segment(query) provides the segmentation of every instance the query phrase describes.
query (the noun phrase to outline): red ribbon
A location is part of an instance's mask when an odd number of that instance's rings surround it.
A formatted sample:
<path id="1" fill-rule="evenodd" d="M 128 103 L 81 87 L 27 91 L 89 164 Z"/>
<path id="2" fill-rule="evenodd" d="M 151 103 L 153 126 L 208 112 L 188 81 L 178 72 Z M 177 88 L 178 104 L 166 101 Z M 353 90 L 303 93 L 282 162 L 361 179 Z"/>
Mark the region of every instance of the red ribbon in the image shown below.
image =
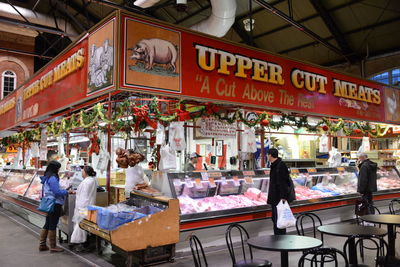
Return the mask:
<path id="1" fill-rule="evenodd" d="M 157 123 L 149 118 L 148 113 L 148 107 L 146 106 L 142 106 L 144 107 L 133 107 L 132 111 L 136 118 L 135 127 L 135 131 L 136 133 L 139 129 L 140 124 L 143 120 L 147 122 L 148 125 L 154 129 L 158 128 L 157 127 Z"/>
<path id="2" fill-rule="evenodd" d="M 91 143 L 89 152 L 89 156 L 92 156 L 93 153 L 97 154 L 98 156 L 100 148 L 99 146 L 98 139 L 98 138 L 96 133 L 93 133 L 91 137 L 89 138 Z"/>
<path id="3" fill-rule="evenodd" d="M 205 107 L 206 111 L 207 114 L 210 115 L 211 115 L 218 112 L 219 110 L 219 108 L 212 103 L 206 103 Z"/>
<path id="4" fill-rule="evenodd" d="M 186 121 L 191 119 L 190 114 L 190 113 L 184 110 L 178 109 L 177 112 L 178 120 L 181 121 Z"/>

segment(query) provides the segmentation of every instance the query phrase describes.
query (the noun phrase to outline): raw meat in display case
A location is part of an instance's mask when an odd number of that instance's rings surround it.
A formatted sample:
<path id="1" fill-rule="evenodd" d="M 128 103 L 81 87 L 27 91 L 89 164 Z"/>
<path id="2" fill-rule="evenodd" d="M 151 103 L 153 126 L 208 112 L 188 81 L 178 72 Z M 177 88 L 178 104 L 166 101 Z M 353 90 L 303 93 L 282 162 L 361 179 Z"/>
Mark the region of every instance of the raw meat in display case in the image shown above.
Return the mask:
<path id="1" fill-rule="evenodd" d="M 385 190 L 389 189 L 400 188 L 400 181 L 396 167 L 391 169 L 392 170 L 380 169 L 377 172 L 377 182 L 378 190 Z"/>
<path id="2" fill-rule="evenodd" d="M 32 179 L 35 175 L 37 173 L 25 172 L 21 172 L 11 171 L 7 179 L 3 184 L 2 186 L 2 190 L 16 194 L 20 195 L 24 195 L 29 186 Z"/>
<path id="3" fill-rule="evenodd" d="M 42 186 L 41 181 L 39 175 L 36 175 L 33 180 L 31 184 L 25 194 L 26 195 L 24 196 L 37 201 L 40 201 L 42 192 Z"/>

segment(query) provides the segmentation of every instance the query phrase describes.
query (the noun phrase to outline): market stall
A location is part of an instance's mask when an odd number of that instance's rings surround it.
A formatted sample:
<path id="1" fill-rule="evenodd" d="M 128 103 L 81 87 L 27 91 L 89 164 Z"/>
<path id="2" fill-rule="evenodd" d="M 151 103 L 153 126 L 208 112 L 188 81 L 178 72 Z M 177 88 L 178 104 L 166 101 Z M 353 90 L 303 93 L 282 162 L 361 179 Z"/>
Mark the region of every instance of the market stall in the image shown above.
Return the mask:
<path id="1" fill-rule="evenodd" d="M 268 194 L 269 173 L 266 155 L 269 148 L 275 147 L 291 169 L 291 175 L 296 185 L 297 201 L 292 204 L 294 212 L 314 210 L 319 212 L 329 220 L 345 220 L 353 217 L 353 205 L 357 195 L 355 189 L 357 170 L 355 166 L 358 152 L 369 153 L 371 159 L 379 163 L 379 191 L 375 196 L 378 206 L 387 200 L 400 196 L 400 178 L 397 166 L 400 150 L 395 125 L 399 124 L 388 111 L 388 99 L 395 97 L 400 101 L 397 89 L 323 68 L 221 40 L 124 12 L 119 11 L 109 16 L 36 74 L 30 81 L 0 102 L 0 131 L 9 130 L 19 132 L 1 140 L 4 147 L 17 147 L 20 153 L 13 165 L 13 170 L 0 173 L 0 179 L 4 180 L 0 194 L 3 204 L 22 197 L 37 200 L 39 192 L 38 176 L 42 170 L 40 160 L 50 160 L 50 150 L 55 158 L 63 162 L 64 172 L 73 165 L 91 164 L 98 172 L 98 183 L 106 187 L 109 204 L 125 201 L 129 192 L 124 192 L 127 179 L 136 164 L 143 169 L 143 184 L 135 184 L 134 190 L 147 193 L 148 201 L 154 201 L 154 192 L 179 200 L 181 241 L 187 231 L 199 231 L 210 240 L 225 232 L 220 229 L 233 222 L 247 223 L 252 231 L 267 231 L 270 226 L 265 220 L 271 216 L 269 206 L 264 204 Z M 98 230 L 97 226 L 89 225 L 116 247 L 122 247 L 114 242 L 112 234 Z M 141 163 L 132 163 L 133 152 L 142 154 L 144 159 Z M 32 171 L 18 170 L 26 168 L 30 164 Z M 138 226 L 133 223 L 128 226 L 133 229 Z"/>

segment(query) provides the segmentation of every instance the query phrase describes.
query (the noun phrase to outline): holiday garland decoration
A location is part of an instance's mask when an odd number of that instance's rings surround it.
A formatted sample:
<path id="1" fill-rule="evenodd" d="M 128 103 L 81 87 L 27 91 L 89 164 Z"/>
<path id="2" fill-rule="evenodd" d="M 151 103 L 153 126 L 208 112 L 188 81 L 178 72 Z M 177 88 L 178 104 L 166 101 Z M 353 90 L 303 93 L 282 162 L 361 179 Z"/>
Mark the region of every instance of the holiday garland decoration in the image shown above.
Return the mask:
<path id="1" fill-rule="evenodd" d="M 147 105 L 138 105 L 128 100 L 118 103 L 109 117 L 103 103 L 96 104 L 93 108 L 88 111 L 81 111 L 59 121 L 55 121 L 48 124 L 47 129 L 49 135 L 58 136 L 64 133 L 68 133 L 72 130 L 78 128 L 82 128 L 88 132 L 93 132 L 94 127 L 104 131 L 108 128 L 99 125 L 100 121 L 111 127 L 113 134 L 120 132 L 128 139 L 132 130 L 136 132 L 144 129 L 149 126 L 155 129 L 157 126 L 157 121 L 167 124 L 172 121 L 188 121 L 207 116 L 211 116 L 222 122 L 230 124 L 237 122 L 241 122 L 249 127 L 261 126 L 265 128 L 278 130 L 286 125 L 296 129 L 304 128 L 311 132 L 326 132 L 334 134 L 342 130 L 346 135 L 359 134 L 369 135 L 372 137 L 381 137 L 385 135 L 391 127 L 387 125 L 383 127 L 377 123 L 374 128 L 369 122 L 361 122 L 347 123 L 342 119 L 338 119 L 336 123 L 332 119 L 324 118 L 315 125 L 309 124 L 307 116 L 297 116 L 285 114 L 281 114 L 279 120 L 274 119 L 265 112 L 259 112 L 257 119 L 247 120 L 242 109 L 230 109 L 210 103 L 190 103 L 186 100 L 182 100 L 176 103 L 176 107 L 174 111 L 164 115 L 159 109 L 159 102 L 157 98 L 153 98 Z M 2 138 L 1 143 L 4 146 L 14 145 L 18 146 L 35 141 L 40 141 L 40 127 L 29 131 L 21 132 L 8 137 Z"/>

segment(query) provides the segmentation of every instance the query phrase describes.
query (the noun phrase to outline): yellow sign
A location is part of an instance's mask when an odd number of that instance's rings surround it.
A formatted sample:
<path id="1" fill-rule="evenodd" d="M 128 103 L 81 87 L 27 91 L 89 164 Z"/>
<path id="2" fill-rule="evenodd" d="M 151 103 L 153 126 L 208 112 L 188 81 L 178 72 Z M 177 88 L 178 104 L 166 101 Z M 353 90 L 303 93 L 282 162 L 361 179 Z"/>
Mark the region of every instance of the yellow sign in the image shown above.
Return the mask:
<path id="1" fill-rule="evenodd" d="M 15 97 L 12 97 L 12 98 L 5 102 L 4 104 L 0 105 L 0 115 L 4 114 L 8 111 L 12 109 L 16 106 L 16 101 Z"/>

